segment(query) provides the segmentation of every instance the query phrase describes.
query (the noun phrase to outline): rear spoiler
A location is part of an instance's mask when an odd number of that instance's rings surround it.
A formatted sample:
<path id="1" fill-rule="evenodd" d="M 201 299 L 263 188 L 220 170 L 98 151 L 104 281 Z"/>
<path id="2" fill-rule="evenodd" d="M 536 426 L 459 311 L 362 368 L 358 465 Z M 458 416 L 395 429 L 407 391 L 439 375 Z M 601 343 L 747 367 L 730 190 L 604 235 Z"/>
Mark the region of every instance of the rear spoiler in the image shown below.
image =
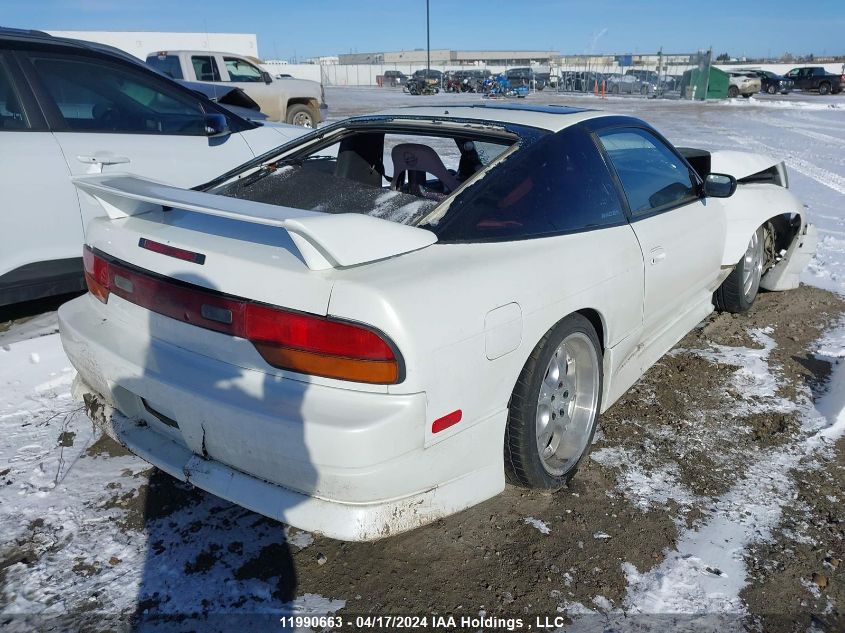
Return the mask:
<path id="1" fill-rule="evenodd" d="M 287 231 L 309 269 L 317 270 L 358 265 L 402 254 L 427 247 L 437 241 L 436 235 L 430 231 L 397 223 L 358 213 L 332 214 L 295 209 L 192 190 L 178 188 L 135 176 L 123 174 L 96 175 L 72 177 L 76 187 L 96 199 L 110 219 L 117 219 L 164 208 L 177 208 L 199 213 L 280 228 Z"/>

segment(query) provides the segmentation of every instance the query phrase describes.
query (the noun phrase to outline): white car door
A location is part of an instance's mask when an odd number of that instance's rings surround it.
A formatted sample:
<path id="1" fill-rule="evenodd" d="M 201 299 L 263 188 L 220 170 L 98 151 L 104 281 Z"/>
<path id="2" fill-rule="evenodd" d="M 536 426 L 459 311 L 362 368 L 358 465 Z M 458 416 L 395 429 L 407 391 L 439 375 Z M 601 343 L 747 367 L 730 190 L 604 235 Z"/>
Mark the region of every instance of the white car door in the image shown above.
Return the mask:
<path id="1" fill-rule="evenodd" d="M 106 171 L 126 171 L 182 187 L 192 187 L 203 183 L 253 158 L 253 152 L 239 133 L 209 137 L 206 132 L 206 113 L 200 100 L 152 72 L 118 60 L 75 52 L 70 54 L 32 52 L 28 54 L 29 70 L 38 86 L 40 100 L 72 174 L 76 175 Z M 82 196 L 81 201 L 84 220 L 98 208 Z"/>
<path id="2" fill-rule="evenodd" d="M 706 311 L 720 272 L 726 221 L 725 210 L 720 200 L 702 197 L 699 192 L 698 180 L 684 160 L 662 140 L 647 129 L 634 127 L 617 127 L 599 132 L 598 136 L 616 171 L 628 201 L 632 226 L 639 240 L 645 262 L 645 289 L 643 305 L 644 340 L 650 340 L 686 319 L 700 319 Z"/>
<path id="3" fill-rule="evenodd" d="M 82 226 L 76 192 L 69 178 L 69 172 L 58 143 L 50 132 L 32 96 L 24 85 L 11 54 L 0 52 L 0 187 L 3 194 L 3 209 L 0 215 L 0 305 L 59 292 L 67 292 L 81 287 L 81 256 Z"/>

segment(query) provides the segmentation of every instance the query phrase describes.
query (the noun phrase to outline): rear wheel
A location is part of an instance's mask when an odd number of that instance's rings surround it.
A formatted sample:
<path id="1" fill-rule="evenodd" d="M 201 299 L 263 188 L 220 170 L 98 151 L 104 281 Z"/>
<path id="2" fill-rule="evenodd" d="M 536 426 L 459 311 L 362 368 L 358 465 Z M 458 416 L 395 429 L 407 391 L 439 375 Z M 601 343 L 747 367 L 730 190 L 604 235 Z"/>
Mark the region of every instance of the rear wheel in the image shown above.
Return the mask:
<path id="1" fill-rule="evenodd" d="M 311 108 L 303 104 L 296 104 L 289 106 L 287 110 L 286 121 L 289 124 L 310 128 L 316 127 L 316 117 Z"/>
<path id="2" fill-rule="evenodd" d="M 822 82 L 819 86 L 819 94 L 821 95 L 825 95 L 829 94 L 831 90 L 831 86 L 829 82 Z"/>
<path id="3" fill-rule="evenodd" d="M 610 90 L 612 94 L 619 94 L 620 90 L 619 86 L 617 85 L 613 85 Z"/>
<path id="4" fill-rule="evenodd" d="M 557 489 L 565 485 L 574 475 L 579 465 L 589 450 L 598 423 L 602 388 L 602 355 L 599 339 L 591 323 L 580 314 L 573 314 L 562 320 L 544 336 L 534 349 L 521 373 L 511 398 L 505 438 L 505 464 L 509 481 L 526 487 L 542 489 Z"/>
<path id="5" fill-rule="evenodd" d="M 768 235 L 766 227 L 759 227 L 752 236 L 749 242 L 745 253 L 729 276 L 724 281 L 714 294 L 714 302 L 717 310 L 738 313 L 744 312 L 750 309 L 758 293 L 765 262 L 765 250 L 764 246 Z"/>

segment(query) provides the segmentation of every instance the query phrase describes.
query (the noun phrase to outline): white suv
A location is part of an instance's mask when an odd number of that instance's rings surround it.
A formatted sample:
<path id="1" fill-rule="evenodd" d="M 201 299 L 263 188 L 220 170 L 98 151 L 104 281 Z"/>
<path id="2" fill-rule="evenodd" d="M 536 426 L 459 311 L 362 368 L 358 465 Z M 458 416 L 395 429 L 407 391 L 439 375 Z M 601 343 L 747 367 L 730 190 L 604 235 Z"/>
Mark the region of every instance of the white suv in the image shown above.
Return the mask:
<path id="1" fill-rule="evenodd" d="M 0 216 L 0 306 L 85 289 L 81 260 L 86 220 L 91 217 L 92 199 L 78 194 L 70 179 L 74 175 L 123 170 L 183 187 L 195 187 L 303 133 L 304 129 L 283 125 L 263 125 L 246 120 L 147 67 L 101 45 L 57 38 L 38 33 L 0 28 L 0 189 L 3 193 L 3 212 Z"/>

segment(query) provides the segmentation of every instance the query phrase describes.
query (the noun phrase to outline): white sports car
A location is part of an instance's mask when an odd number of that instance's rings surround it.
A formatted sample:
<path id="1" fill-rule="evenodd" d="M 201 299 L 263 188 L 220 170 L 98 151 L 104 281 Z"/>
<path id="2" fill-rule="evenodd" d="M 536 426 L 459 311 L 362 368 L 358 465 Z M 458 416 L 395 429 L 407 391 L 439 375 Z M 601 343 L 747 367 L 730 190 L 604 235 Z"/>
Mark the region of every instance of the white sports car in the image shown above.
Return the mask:
<path id="1" fill-rule="evenodd" d="M 181 480 L 296 527 L 347 540 L 371 540 L 407 530 L 481 502 L 503 490 L 506 479 L 527 487 L 557 489 L 569 480 L 588 451 L 600 416 L 656 361 L 715 308 L 739 313 L 750 307 L 759 289 L 793 289 L 815 248 L 815 232 L 789 189 L 784 164 L 758 155 L 675 148 L 646 123 L 634 118 L 575 108 L 489 105 L 407 108 L 347 120 L 316 130 L 193 191 L 126 175 L 80 176 L 74 184 L 101 204 L 104 213 L 88 223 L 84 256 L 89 294 L 63 305 L 59 313 L 63 344 L 79 375 L 74 388 L 93 420 L 134 453 Z"/>

